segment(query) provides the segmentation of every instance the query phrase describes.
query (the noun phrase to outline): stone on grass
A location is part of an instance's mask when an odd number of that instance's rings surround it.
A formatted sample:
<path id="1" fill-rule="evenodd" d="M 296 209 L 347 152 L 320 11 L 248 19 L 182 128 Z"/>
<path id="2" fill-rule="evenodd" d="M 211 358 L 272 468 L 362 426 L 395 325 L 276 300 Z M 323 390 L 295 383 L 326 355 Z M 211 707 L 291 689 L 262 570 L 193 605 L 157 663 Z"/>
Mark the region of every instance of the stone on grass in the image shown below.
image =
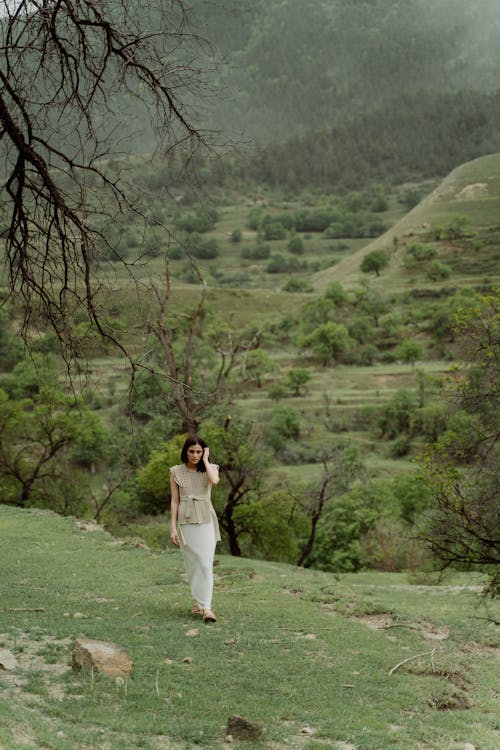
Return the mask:
<path id="1" fill-rule="evenodd" d="M 9 651 L 5 649 L 0 649 L 0 669 L 8 671 L 13 671 L 18 667 L 17 661 L 14 655 Z"/>
<path id="2" fill-rule="evenodd" d="M 112 677 L 126 677 L 130 675 L 132 668 L 132 662 L 126 650 L 114 643 L 82 638 L 74 640 L 72 655 L 72 665 L 73 671 L 78 672 L 81 670 L 88 672 L 101 672 Z"/>
<path id="3" fill-rule="evenodd" d="M 228 718 L 226 731 L 226 735 L 238 740 L 255 740 L 263 736 L 263 727 L 259 724 L 255 723 L 237 715 L 233 715 Z"/>

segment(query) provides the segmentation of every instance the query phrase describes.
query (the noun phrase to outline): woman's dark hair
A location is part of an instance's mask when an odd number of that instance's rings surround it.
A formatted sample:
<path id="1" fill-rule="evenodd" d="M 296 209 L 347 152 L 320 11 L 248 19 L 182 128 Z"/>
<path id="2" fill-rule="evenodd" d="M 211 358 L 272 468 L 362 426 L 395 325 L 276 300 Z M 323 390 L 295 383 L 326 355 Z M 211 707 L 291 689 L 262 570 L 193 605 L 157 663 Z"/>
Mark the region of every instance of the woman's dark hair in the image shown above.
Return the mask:
<path id="1" fill-rule="evenodd" d="M 183 446 L 181 453 L 181 461 L 186 465 L 188 461 L 188 448 L 194 445 L 200 445 L 203 450 L 207 445 L 204 440 L 195 435 L 194 435 L 187 438 Z M 206 468 L 203 461 L 200 461 L 196 467 L 198 472 L 206 472 Z"/>

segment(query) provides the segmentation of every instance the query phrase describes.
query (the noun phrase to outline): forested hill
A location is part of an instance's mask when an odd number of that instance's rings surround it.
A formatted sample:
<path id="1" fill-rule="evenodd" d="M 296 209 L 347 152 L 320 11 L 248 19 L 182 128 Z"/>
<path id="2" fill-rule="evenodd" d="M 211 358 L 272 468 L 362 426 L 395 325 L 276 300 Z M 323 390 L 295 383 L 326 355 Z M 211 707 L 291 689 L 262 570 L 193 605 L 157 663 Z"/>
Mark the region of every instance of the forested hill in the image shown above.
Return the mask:
<path id="1" fill-rule="evenodd" d="M 500 149 L 500 119 L 498 103 L 500 88 L 500 9 L 496 0 L 355 0 L 192 0 L 192 19 L 196 29 L 217 47 L 223 62 L 220 94 L 208 105 L 212 125 L 235 134 L 241 133 L 266 148 L 261 157 L 245 167 L 246 176 L 294 188 L 305 183 L 353 188 L 369 179 L 396 180 L 414 176 L 443 175 L 462 162 Z"/>
<path id="2" fill-rule="evenodd" d="M 497 43 L 500 32 L 500 9 L 496 0 L 427 0 L 265 0 L 191 0 L 192 17 L 200 32 L 217 46 L 226 62 L 227 102 L 216 101 L 215 114 L 221 121 L 244 129 L 255 138 L 270 140 L 339 124 L 347 117 L 361 117 L 403 94 L 452 94 L 468 91 L 492 92 L 500 88 L 500 49 Z"/>

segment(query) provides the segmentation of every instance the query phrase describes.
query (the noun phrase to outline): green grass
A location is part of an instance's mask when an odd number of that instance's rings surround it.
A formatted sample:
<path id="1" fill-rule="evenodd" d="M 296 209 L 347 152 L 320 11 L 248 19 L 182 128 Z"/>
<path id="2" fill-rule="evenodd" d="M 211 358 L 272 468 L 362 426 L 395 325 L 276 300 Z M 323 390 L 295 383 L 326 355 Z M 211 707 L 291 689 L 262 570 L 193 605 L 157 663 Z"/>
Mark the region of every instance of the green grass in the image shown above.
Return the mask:
<path id="1" fill-rule="evenodd" d="M 177 549 L 158 552 L 114 540 L 102 531 L 82 532 L 73 520 L 37 510 L 26 511 L 0 506 L 0 566 L 2 573 L 0 648 L 11 649 L 20 663 L 15 673 L 0 671 L 0 747 L 10 750 L 33 748 L 72 750 L 145 748 L 150 749 L 224 748 L 224 732 L 228 716 L 237 713 L 264 726 L 264 737 L 258 743 L 234 741 L 233 748 L 305 748 L 309 750 L 352 747 L 361 750 L 416 750 L 422 748 L 458 750 L 466 741 L 483 750 L 496 750 L 500 735 L 495 705 L 500 641 L 491 620 L 500 618 L 498 605 L 482 606 L 478 597 L 479 577 L 456 575 L 437 585 L 412 585 L 405 574 L 362 574 L 338 576 L 276 564 L 217 556 L 215 606 L 220 621 L 214 626 L 206 626 L 189 615 L 190 598 Z M 81 635 L 115 642 L 128 649 L 134 663 L 132 675 L 124 684 L 99 675 L 74 674 L 70 668 L 72 640 Z M 390 674 L 390 670 L 406 659 L 411 659 Z"/>

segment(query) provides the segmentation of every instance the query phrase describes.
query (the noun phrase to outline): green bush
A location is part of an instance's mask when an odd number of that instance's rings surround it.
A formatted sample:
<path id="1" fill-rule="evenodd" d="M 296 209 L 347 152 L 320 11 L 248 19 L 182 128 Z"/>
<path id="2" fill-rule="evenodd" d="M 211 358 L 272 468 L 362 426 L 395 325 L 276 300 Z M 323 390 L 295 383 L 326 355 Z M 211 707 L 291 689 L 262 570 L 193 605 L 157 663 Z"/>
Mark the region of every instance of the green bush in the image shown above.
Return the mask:
<path id="1" fill-rule="evenodd" d="M 270 256 L 270 247 L 266 244 L 261 242 L 251 247 L 243 247 L 241 250 L 241 258 L 248 260 L 267 260 Z"/>
<path id="2" fill-rule="evenodd" d="M 301 237 L 295 235 L 288 241 L 287 248 L 290 253 L 297 255 L 302 255 L 304 252 L 304 243 Z"/>
<path id="3" fill-rule="evenodd" d="M 434 260 L 428 268 L 426 273 L 428 278 L 435 281 L 448 279 L 451 275 L 452 271 L 450 267 L 438 260 Z"/>
<path id="4" fill-rule="evenodd" d="M 283 291 L 296 293 L 301 292 L 306 292 L 308 293 L 313 291 L 312 285 L 308 282 L 302 279 L 289 278 L 283 288 Z"/>
<path id="5" fill-rule="evenodd" d="M 300 436 L 300 417 L 297 411 L 285 405 L 274 408 L 271 415 L 267 435 L 268 442 L 274 450 L 278 453 L 284 449 L 288 440 L 297 440 Z"/>

